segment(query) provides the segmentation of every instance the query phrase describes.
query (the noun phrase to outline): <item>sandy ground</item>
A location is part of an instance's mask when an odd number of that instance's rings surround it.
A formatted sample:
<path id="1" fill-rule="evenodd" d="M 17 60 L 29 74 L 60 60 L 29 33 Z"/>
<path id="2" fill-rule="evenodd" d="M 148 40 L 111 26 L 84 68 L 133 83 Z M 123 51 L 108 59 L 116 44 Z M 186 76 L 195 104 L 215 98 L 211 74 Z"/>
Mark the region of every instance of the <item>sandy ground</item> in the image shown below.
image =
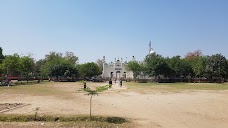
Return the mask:
<path id="1" fill-rule="evenodd" d="M 170 92 L 165 93 L 157 90 L 147 93 L 142 94 L 142 93 L 135 91 L 129 91 L 125 85 L 121 88 L 117 85 L 113 85 L 113 88 L 101 93 L 97 96 L 93 96 L 92 107 L 92 114 L 95 115 L 115 116 L 129 118 L 138 125 L 135 127 L 154 128 L 228 128 L 228 91 L 192 91 Z M 89 102 L 90 96 L 84 94 L 85 92 L 78 91 L 82 86 L 77 85 L 74 83 L 57 83 L 53 86 L 65 92 L 63 96 L 54 96 L 50 95 L 44 96 L 24 94 L 6 94 L 3 92 L 0 93 L 0 103 L 20 103 L 31 104 L 31 105 L 4 113 L 7 114 L 34 114 L 36 108 L 39 107 L 40 109 L 37 113 L 47 115 L 67 115 L 89 114 Z M 107 83 L 97 84 L 87 83 L 92 88 Z"/>

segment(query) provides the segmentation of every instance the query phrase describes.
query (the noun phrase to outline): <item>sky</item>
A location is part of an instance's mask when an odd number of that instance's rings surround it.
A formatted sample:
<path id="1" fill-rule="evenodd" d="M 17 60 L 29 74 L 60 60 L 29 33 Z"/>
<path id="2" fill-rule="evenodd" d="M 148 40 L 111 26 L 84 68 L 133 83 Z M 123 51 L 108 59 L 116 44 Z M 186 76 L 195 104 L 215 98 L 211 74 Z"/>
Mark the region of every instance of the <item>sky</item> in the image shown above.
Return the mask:
<path id="1" fill-rule="evenodd" d="M 165 57 L 171 57 L 177 55 L 184 57 L 188 51 L 202 50 L 204 55 L 210 55 L 220 53 L 228 58 L 228 0 L 0 0 L 0 47 L 2 47 L 4 55 L 10 55 L 16 53 L 22 56 L 30 54 L 35 60 L 44 59 L 46 55 L 53 51 L 63 53 L 67 51 L 74 52 L 75 55 L 79 57 L 79 63 L 95 62 L 105 56 L 107 62 L 114 61 L 114 58 L 122 58 L 129 61 L 134 55 L 138 61 L 142 61 L 148 53 L 149 41 L 151 41 L 153 49 L 159 54 Z"/>

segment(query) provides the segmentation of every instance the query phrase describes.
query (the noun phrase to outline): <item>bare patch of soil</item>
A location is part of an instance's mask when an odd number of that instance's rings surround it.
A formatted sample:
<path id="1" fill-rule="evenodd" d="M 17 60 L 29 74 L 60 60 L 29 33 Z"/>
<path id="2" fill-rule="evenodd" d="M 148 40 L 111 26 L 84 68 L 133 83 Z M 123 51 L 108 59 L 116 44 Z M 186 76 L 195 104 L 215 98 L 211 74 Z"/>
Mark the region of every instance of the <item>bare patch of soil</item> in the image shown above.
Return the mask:
<path id="1" fill-rule="evenodd" d="M 0 106 L 0 113 L 6 112 L 17 108 L 23 107 L 28 105 L 30 104 L 18 103 L 1 103 Z"/>
<path id="2" fill-rule="evenodd" d="M 103 92 L 97 96 L 93 96 L 92 105 L 92 115 L 111 116 L 123 117 L 125 118 L 132 119 L 135 127 L 143 127 L 166 128 L 174 127 L 177 128 L 187 128 L 191 127 L 198 128 L 223 128 L 228 127 L 228 91 L 215 91 L 205 90 L 169 92 L 169 91 L 166 92 L 158 90 L 151 90 L 146 93 L 140 93 L 141 89 L 138 93 L 136 88 L 133 92 L 124 85 L 121 89 L 118 84 L 114 84 L 112 88 L 107 91 Z M 34 114 L 36 106 L 40 108 L 38 112 L 39 115 L 89 115 L 89 106 L 90 96 L 86 95 L 83 91 L 77 91 L 83 88 L 82 84 L 72 83 L 52 83 L 51 88 L 58 90 L 60 95 L 54 94 L 56 95 L 32 95 L 31 93 L 17 94 L 15 93 L 6 95 L 3 91 L 0 95 L 0 99 L 1 103 L 20 103 L 31 104 L 31 105 L 5 112 L 4 114 Z M 97 86 L 107 85 L 107 83 L 88 83 L 87 84 L 90 88 L 94 88 Z"/>

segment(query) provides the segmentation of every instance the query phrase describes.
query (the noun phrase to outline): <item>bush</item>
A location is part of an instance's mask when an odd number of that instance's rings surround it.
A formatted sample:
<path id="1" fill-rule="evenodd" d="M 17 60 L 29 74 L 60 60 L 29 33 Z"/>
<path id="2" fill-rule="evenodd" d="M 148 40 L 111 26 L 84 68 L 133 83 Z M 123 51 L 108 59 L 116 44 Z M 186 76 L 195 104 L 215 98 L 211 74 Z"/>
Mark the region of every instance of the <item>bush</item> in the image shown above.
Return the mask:
<path id="1" fill-rule="evenodd" d="M 34 115 L 0 115 L 0 121 L 3 122 L 25 122 L 34 121 L 51 122 L 75 122 L 84 121 L 86 122 L 91 120 L 89 116 L 51 116 L 45 115 L 37 116 L 35 119 Z M 110 123 L 121 124 L 127 122 L 127 120 L 121 117 L 110 117 L 94 116 L 92 119 L 92 121 L 101 122 L 106 122 Z"/>

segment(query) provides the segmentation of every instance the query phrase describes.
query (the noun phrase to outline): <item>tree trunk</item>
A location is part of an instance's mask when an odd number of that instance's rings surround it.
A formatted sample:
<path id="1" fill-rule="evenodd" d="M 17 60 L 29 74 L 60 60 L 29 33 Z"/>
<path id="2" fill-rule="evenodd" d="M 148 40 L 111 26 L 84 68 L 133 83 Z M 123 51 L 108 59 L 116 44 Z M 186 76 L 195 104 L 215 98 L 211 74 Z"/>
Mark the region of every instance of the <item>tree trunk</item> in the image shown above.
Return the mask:
<path id="1" fill-rule="evenodd" d="M 94 95 L 91 95 L 90 100 L 90 121 L 92 118 L 91 112 L 92 100 L 92 96 Z"/>

